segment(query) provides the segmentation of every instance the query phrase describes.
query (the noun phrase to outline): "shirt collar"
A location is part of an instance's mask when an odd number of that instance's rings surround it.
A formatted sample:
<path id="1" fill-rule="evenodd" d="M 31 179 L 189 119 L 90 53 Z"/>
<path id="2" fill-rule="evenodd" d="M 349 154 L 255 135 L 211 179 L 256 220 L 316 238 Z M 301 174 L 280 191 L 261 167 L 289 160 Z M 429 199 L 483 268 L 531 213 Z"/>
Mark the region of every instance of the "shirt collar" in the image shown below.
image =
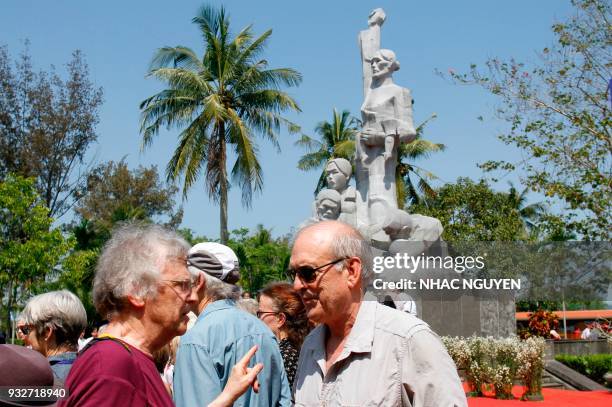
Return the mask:
<path id="1" fill-rule="evenodd" d="M 349 334 L 343 353 L 348 352 L 362 353 L 371 351 L 374 337 L 375 325 L 376 302 L 372 301 L 362 301 L 354 324 Z"/>
<path id="2" fill-rule="evenodd" d="M 203 318 L 212 313 L 221 310 L 235 307 L 235 301 L 230 299 L 221 299 L 223 300 L 218 300 L 211 303 L 205 307 L 205 308 L 198 318 L 198 319 Z"/>
<path id="3" fill-rule="evenodd" d="M 372 351 L 375 327 L 376 302 L 372 301 L 362 301 L 355 321 L 341 355 L 339 356 L 338 361 L 345 358 L 352 352 L 359 353 L 364 353 Z M 304 350 L 311 353 L 311 357 L 316 361 L 324 363 L 325 359 L 325 339 L 328 328 L 323 323 L 314 329 L 310 334 L 311 338 L 305 345 Z"/>
<path id="4" fill-rule="evenodd" d="M 320 324 L 312 330 L 309 335 L 309 339 L 303 345 L 303 350 L 299 353 L 304 352 L 310 352 L 308 359 L 314 361 L 319 367 L 321 374 L 323 375 L 325 371 L 325 340 L 327 328 L 324 324 Z"/>
<path id="5" fill-rule="evenodd" d="M 65 360 L 72 360 L 76 358 L 77 354 L 76 352 L 64 352 L 64 353 L 48 356 L 47 358 L 49 362 L 55 362 Z"/>

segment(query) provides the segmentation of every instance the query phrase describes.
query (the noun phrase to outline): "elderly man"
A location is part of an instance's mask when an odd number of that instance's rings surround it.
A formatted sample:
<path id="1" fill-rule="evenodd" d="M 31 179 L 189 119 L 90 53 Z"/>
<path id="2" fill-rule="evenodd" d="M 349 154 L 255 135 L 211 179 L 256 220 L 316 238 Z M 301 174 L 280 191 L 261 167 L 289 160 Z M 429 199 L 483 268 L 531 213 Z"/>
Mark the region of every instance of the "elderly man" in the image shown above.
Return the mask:
<path id="1" fill-rule="evenodd" d="M 94 302 L 98 312 L 110 321 L 104 334 L 93 340 L 81 351 L 72 368 L 66 382 L 68 397 L 59 405 L 80 406 L 173 406 L 173 402 L 166 390 L 151 355 L 166 344 L 174 337 L 186 332 L 188 319 L 187 315 L 196 300 L 192 287 L 192 281 L 187 269 L 186 258 L 189 245 L 176 234 L 158 226 L 127 225 L 115 231 L 101 253 L 96 270 L 93 289 Z M 250 370 L 246 367 L 248 359 L 243 359 L 232 372 L 239 381 L 233 381 L 212 405 L 229 406 L 254 380 L 262 365 Z M 252 356 L 254 349 L 245 358 Z"/>
<path id="2" fill-rule="evenodd" d="M 230 367 L 234 365 L 240 356 L 254 346 L 259 347 L 254 361 L 262 363 L 265 368 L 259 375 L 259 392 L 249 390 L 237 400 L 235 406 L 281 406 L 290 405 L 290 391 L 279 348 L 273 333 L 266 325 L 254 316 L 238 309 L 235 302 L 240 296 L 240 291 L 235 284 L 239 279 L 238 259 L 235 254 L 229 247 L 214 242 L 198 243 L 190 249 L 188 258 L 189 270 L 197 280 L 196 289 L 198 298 L 197 307 L 198 319 L 194 326 L 182 337 L 177 355 L 174 378 L 174 395 L 177 406 L 188 406 L 204 405 L 214 399 L 227 383 Z"/>
<path id="3" fill-rule="evenodd" d="M 388 406 L 467 406 L 466 399 L 454 364 L 439 339 L 424 322 L 410 315 L 373 302 L 363 300 L 363 291 L 372 271 L 372 256 L 369 245 L 353 227 L 336 221 L 325 221 L 306 227 L 297 234 L 290 261 L 290 270 L 294 276 L 294 288 L 300 292 L 306 306 L 308 318 L 318 325 L 305 340 L 301 350 L 294 390 L 295 406 L 383 405 Z"/>

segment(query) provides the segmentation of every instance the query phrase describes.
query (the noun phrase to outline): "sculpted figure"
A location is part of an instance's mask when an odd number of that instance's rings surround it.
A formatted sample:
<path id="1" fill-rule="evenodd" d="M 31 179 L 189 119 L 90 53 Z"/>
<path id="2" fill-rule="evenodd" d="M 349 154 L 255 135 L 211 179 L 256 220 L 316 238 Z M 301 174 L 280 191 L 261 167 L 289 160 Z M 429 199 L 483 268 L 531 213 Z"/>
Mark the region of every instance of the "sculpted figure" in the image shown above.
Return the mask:
<path id="1" fill-rule="evenodd" d="M 322 189 L 318 194 L 315 201 L 316 205 L 317 215 L 318 220 L 336 220 L 340 216 L 341 204 L 341 196 L 336 190 L 330 189 Z"/>
<path id="2" fill-rule="evenodd" d="M 371 59 L 380 48 L 380 30 L 386 18 L 385 12 L 381 7 L 373 10 L 368 17 L 368 29 L 361 31 L 359 35 L 359 41 L 361 52 L 364 98 L 369 90 L 372 78 L 372 74 L 370 65 Z"/>
<path id="3" fill-rule="evenodd" d="M 389 252 L 392 256 L 398 253 L 406 253 L 412 256 L 416 256 L 422 253 L 429 248 L 432 244 L 440 239 L 443 231 L 443 227 L 438 219 L 417 214 L 409 214 L 404 211 L 397 209 L 389 211 L 383 223 L 383 229 L 390 239 Z"/>
<path id="4" fill-rule="evenodd" d="M 329 161 L 326 166 L 326 179 L 328 188 L 335 190 L 341 195 L 341 211 L 340 220 L 350 224 L 356 226 L 355 213 L 356 215 L 356 191 L 354 187 L 348 185 L 352 174 L 352 166 L 350 162 L 343 158 L 336 158 Z"/>
<path id="5" fill-rule="evenodd" d="M 395 180 L 395 170 L 397 166 L 399 144 L 412 142 L 416 135 L 412 117 L 412 98 L 409 90 L 393 83 L 392 74 L 401 67 L 393 51 L 383 49 L 376 52 L 371 60 L 372 82 L 361 109 L 363 125 L 363 130 L 357 135 L 356 146 L 356 179 L 362 208 L 367 201 L 367 213 L 358 213 L 358 217 L 367 216 L 371 230 L 370 235 L 379 235 L 378 239 L 383 239 L 385 235 L 380 229 L 388 210 L 397 208 L 397 200 Z"/>

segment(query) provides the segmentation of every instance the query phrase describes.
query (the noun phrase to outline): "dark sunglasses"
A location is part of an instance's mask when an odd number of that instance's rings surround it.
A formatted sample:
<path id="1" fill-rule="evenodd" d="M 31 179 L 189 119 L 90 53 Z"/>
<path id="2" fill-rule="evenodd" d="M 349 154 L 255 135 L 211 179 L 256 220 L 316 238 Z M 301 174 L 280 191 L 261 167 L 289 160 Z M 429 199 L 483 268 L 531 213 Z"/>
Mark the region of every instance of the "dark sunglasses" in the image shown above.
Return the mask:
<path id="1" fill-rule="evenodd" d="M 317 277 L 318 272 L 325 267 L 329 267 L 326 270 L 322 271 L 322 274 L 326 272 L 334 265 L 344 260 L 348 259 L 348 257 L 343 257 L 315 268 L 308 266 L 302 266 L 295 269 L 291 268 L 287 270 L 287 275 L 290 280 L 294 281 L 297 276 L 304 283 L 311 283 L 315 281 Z"/>
<path id="2" fill-rule="evenodd" d="M 33 326 L 29 325 L 18 326 L 18 330 L 22 332 L 22 334 L 27 336 L 32 331 L 32 327 Z"/>

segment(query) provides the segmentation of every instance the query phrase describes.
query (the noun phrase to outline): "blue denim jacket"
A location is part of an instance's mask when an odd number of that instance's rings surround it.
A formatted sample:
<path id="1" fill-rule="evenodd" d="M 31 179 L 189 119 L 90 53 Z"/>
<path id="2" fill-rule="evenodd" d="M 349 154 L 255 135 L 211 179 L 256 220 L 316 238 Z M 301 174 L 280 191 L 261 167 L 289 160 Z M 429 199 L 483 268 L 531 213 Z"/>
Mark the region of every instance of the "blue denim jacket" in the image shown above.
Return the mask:
<path id="1" fill-rule="evenodd" d="M 77 356 L 77 352 L 65 352 L 65 353 L 49 356 L 48 359 L 55 378 L 57 380 L 64 382 Z"/>
<path id="2" fill-rule="evenodd" d="M 258 376 L 260 386 L 259 393 L 249 390 L 235 402 L 234 406 L 290 406 L 291 400 L 290 390 L 276 338 L 268 327 L 254 316 L 236 308 L 232 300 L 219 300 L 208 305 L 200 315 L 195 325 L 181 338 L 176 360 L 174 376 L 174 394 L 175 402 L 178 407 L 205 406 L 214 400 L 222 391 L 230 375 L 232 367 L 243 357 L 252 346 L 257 345 L 258 349 L 250 364 L 263 363 L 264 367 Z"/>

